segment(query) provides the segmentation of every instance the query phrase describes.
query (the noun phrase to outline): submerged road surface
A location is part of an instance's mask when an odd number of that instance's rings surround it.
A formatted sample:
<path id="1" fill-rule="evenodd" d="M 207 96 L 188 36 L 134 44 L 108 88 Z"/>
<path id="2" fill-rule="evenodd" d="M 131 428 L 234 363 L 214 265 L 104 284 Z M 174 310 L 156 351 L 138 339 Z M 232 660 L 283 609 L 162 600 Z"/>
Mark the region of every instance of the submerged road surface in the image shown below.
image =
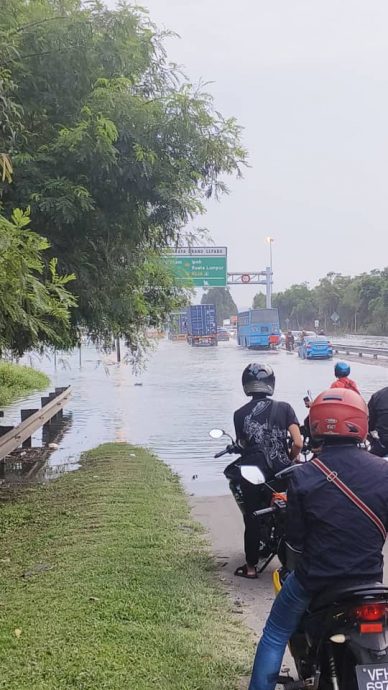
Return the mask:
<path id="1" fill-rule="evenodd" d="M 265 361 L 273 366 L 276 376 L 275 398 L 291 402 L 301 422 L 306 414 L 303 398 L 309 388 L 314 396 L 331 384 L 333 377 L 334 361 L 301 361 L 296 354 L 251 352 L 239 348 L 233 340 L 213 348 L 193 348 L 184 343 L 175 343 L 163 339 L 149 358 L 146 370 L 138 377 L 134 376 L 129 366 L 115 364 L 114 357 L 101 354 L 92 346 L 82 347 L 82 362 L 80 367 L 78 352 L 56 356 L 56 367 L 53 359 L 33 359 L 36 366 L 48 372 L 54 386 L 72 384 L 73 398 L 67 410 L 67 427 L 58 451 L 54 452 L 45 471 L 48 477 L 55 476 L 62 471 L 76 468 L 80 453 L 103 442 L 115 440 L 128 441 L 149 446 L 176 471 L 180 474 L 189 493 L 208 496 L 228 494 L 228 488 L 222 471 L 231 457 L 213 460 L 213 455 L 227 444 L 222 440 L 216 441 L 209 439 L 208 432 L 212 427 L 220 427 L 233 434 L 233 411 L 247 401 L 241 387 L 241 372 L 250 361 Z M 351 362 L 352 374 L 366 399 L 377 389 L 388 384 L 388 367 Z M 19 421 L 20 402 L 8 409 L 3 424 L 14 423 Z M 40 396 L 31 396 L 22 406 L 34 407 Z"/>

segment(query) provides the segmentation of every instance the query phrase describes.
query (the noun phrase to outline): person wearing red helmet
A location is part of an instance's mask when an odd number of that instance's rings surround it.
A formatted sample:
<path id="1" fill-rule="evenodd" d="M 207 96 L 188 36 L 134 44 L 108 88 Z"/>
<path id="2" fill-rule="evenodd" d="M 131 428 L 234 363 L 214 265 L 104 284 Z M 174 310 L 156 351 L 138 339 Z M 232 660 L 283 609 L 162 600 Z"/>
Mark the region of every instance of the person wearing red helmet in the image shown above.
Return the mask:
<path id="1" fill-rule="evenodd" d="M 296 629 L 303 614 L 314 596 L 327 588 L 373 582 L 382 582 L 384 533 L 388 526 L 388 463 L 360 448 L 356 445 L 366 439 L 368 428 L 368 408 L 360 395 L 349 389 L 337 388 L 323 392 L 314 401 L 310 409 L 310 422 L 312 437 L 322 445 L 317 458 L 298 467 L 291 476 L 288 494 L 286 542 L 289 548 L 297 557 L 295 569 L 288 577 L 274 603 L 256 653 L 249 690 L 274 690 L 287 642 Z"/>

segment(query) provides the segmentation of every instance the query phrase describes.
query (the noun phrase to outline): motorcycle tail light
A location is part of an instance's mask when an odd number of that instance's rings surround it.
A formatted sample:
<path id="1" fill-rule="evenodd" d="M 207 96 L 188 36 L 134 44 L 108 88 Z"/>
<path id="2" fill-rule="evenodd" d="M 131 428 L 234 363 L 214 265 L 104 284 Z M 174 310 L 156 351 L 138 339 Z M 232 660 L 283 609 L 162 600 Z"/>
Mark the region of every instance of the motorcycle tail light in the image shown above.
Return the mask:
<path id="1" fill-rule="evenodd" d="M 361 623 L 360 626 L 360 632 L 363 633 L 378 633 L 383 632 L 383 623 L 381 622 L 379 623 Z"/>
<path id="2" fill-rule="evenodd" d="M 385 615 L 387 611 L 387 603 L 370 603 L 368 604 L 363 604 L 356 608 L 355 608 L 353 612 L 357 620 L 361 621 L 370 622 L 380 621 Z"/>

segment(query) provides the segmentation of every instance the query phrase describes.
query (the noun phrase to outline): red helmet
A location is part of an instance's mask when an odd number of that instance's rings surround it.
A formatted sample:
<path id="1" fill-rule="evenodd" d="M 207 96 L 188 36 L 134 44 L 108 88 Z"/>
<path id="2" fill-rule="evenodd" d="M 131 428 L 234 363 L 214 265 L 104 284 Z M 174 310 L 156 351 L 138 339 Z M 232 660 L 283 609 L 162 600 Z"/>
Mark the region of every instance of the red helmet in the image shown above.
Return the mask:
<path id="1" fill-rule="evenodd" d="M 368 409 L 366 403 L 360 395 L 349 389 L 336 388 L 325 391 L 318 396 L 311 405 L 309 418 L 312 437 L 315 439 L 336 438 L 353 439 L 359 442 L 365 440 L 368 430 Z"/>

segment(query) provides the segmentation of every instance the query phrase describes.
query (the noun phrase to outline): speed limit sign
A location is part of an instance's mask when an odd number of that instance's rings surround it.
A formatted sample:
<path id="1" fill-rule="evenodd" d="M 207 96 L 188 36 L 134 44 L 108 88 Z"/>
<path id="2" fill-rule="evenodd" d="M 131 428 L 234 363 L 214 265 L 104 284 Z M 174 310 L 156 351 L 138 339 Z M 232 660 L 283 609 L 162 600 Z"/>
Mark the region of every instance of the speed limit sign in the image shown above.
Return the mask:
<path id="1" fill-rule="evenodd" d="M 248 274 L 242 274 L 241 278 L 241 282 L 244 283 L 249 283 L 250 281 L 250 275 Z"/>

